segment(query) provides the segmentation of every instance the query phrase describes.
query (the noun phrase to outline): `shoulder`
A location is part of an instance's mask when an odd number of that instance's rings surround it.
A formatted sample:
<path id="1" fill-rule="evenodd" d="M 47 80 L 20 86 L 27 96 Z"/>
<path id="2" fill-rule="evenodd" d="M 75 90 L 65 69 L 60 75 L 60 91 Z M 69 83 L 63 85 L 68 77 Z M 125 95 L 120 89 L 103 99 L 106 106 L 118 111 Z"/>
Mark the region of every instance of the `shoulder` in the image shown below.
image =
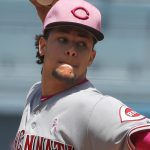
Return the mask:
<path id="1" fill-rule="evenodd" d="M 32 88 L 30 88 L 26 98 L 26 104 L 30 102 L 33 96 L 39 91 L 40 91 L 41 87 L 41 82 L 39 82 L 41 81 L 37 82 L 30 87 Z"/>
<path id="2" fill-rule="evenodd" d="M 89 120 L 89 124 L 94 125 L 94 121 L 96 118 L 98 123 L 99 121 L 99 123 L 102 127 L 103 129 L 104 125 L 106 128 L 106 126 L 110 126 L 110 124 L 119 123 L 120 123 L 120 116 L 119 111 L 122 106 L 124 106 L 124 104 L 122 102 L 115 98 L 110 96 L 104 95 L 102 95 L 100 99 L 96 102 L 91 111 L 91 114 Z"/>
<path id="3" fill-rule="evenodd" d="M 79 101 L 83 103 L 87 106 L 90 106 L 91 110 L 90 109 L 91 113 L 93 111 L 104 111 L 108 112 L 107 111 L 111 113 L 111 111 L 115 111 L 115 108 L 117 111 L 119 107 L 123 105 L 123 103 L 115 98 L 107 95 L 105 95 L 100 91 L 97 89 L 96 89 L 89 81 L 85 83 L 74 88 L 74 92 L 72 92 L 71 96 L 74 98 L 76 103 L 79 104 L 81 104 L 77 102 Z M 113 109 L 110 109 L 110 107 L 112 108 L 113 106 Z"/>
<path id="4" fill-rule="evenodd" d="M 89 124 L 94 125 L 93 120 L 97 119 L 97 122 L 99 122 L 101 126 L 109 129 L 110 130 L 114 130 L 114 128 L 118 129 L 119 128 L 125 130 L 126 130 L 135 126 L 147 123 L 146 118 L 146 117 L 140 114 L 125 104 L 119 100 L 113 97 L 105 95 L 103 95 L 101 99 L 95 104 L 91 112 L 90 120 Z"/>
<path id="5" fill-rule="evenodd" d="M 82 110 L 85 109 L 87 111 L 91 112 L 91 110 L 94 106 L 97 103 L 103 98 L 103 94 L 99 91 L 88 81 L 86 82 L 85 83 L 74 87 L 70 90 L 69 89 L 69 93 L 67 93 L 68 103 L 69 103 L 75 107 L 82 108 Z M 70 100 L 71 98 L 71 102 Z"/>
<path id="6" fill-rule="evenodd" d="M 84 98 L 88 100 L 92 100 L 101 98 L 103 95 L 100 91 L 96 89 L 90 81 L 88 81 L 83 84 L 78 85 L 72 88 L 73 91 L 70 92 L 75 94 L 73 95 L 76 95 L 83 99 Z M 91 98 L 93 99 L 90 99 Z"/>
<path id="7" fill-rule="evenodd" d="M 104 95 L 101 99 L 101 100 L 96 103 L 91 112 L 91 113 L 88 124 L 88 135 L 90 140 L 93 140 L 94 137 L 98 137 L 94 140 L 97 141 L 97 145 L 98 144 L 100 139 L 104 140 L 107 143 L 109 141 L 113 143 L 120 143 L 122 138 L 124 137 L 128 137 L 126 139 L 130 141 L 130 137 L 133 132 L 138 132 L 136 131 L 150 129 L 150 123 L 148 123 L 148 119 L 144 116 L 138 113 L 131 108 L 126 105 L 119 100 L 113 97 Z"/>

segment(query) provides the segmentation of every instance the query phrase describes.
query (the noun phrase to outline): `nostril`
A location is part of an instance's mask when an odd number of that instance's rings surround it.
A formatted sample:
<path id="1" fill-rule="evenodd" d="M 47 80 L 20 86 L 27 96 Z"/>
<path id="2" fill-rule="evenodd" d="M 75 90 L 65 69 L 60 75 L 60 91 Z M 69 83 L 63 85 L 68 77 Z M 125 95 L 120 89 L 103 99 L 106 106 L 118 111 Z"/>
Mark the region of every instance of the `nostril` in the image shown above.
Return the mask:
<path id="1" fill-rule="evenodd" d="M 69 55 L 70 55 L 70 52 L 68 50 L 66 54 Z"/>
<path id="2" fill-rule="evenodd" d="M 76 56 L 76 52 L 72 51 L 66 51 L 66 55 L 74 57 Z"/>
<path id="3" fill-rule="evenodd" d="M 72 56 L 75 56 L 75 53 L 73 53 Z"/>

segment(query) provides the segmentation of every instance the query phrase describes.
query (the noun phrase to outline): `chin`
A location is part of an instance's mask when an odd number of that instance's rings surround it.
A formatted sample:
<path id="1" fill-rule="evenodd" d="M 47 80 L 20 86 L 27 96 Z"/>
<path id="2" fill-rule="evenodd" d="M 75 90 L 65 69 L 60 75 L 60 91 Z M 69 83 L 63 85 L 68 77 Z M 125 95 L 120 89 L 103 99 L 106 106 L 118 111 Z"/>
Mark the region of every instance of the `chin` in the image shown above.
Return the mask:
<path id="1" fill-rule="evenodd" d="M 72 73 L 69 75 L 65 75 L 57 71 L 53 71 L 52 74 L 53 77 L 58 80 L 61 81 L 68 83 L 74 83 L 77 79 L 75 74 L 73 73 Z"/>

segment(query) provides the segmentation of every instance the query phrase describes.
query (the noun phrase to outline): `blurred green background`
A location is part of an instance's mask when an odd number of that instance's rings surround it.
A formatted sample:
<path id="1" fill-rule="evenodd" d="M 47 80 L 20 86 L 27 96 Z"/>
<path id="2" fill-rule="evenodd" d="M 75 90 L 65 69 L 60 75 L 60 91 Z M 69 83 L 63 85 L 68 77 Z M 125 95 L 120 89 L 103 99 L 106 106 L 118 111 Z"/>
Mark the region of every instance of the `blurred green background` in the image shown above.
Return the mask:
<path id="1" fill-rule="evenodd" d="M 93 65 L 89 68 L 88 77 L 93 83 L 102 93 L 116 97 L 145 116 L 150 117 L 150 38 L 150 1 L 148 0 L 88 0 L 101 10 L 102 16 L 102 31 L 105 35 L 105 39 L 97 44 L 95 48 L 97 52 L 97 56 Z M 24 106 L 27 92 L 33 83 L 40 80 L 40 73 L 41 67 L 35 63 L 35 57 L 36 51 L 34 47 L 34 38 L 36 34 L 40 34 L 42 29 L 40 20 L 39 20 L 33 7 L 28 0 L 0 0 L 0 150 L 9 150 L 9 147 L 17 131 Z"/>

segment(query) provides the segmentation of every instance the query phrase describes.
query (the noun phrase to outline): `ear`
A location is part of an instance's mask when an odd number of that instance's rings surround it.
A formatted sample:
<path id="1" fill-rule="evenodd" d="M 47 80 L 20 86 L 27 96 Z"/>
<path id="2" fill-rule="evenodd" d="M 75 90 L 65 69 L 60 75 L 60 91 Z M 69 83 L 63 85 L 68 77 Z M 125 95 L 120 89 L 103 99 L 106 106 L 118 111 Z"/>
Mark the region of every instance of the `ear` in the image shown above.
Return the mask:
<path id="1" fill-rule="evenodd" d="M 96 51 L 93 49 L 91 52 L 89 60 L 89 62 L 88 66 L 90 66 L 93 62 L 94 59 L 96 55 Z"/>
<path id="2" fill-rule="evenodd" d="M 46 47 L 46 41 L 42 36 L 39 40 L 39 52 L 40 56 L 44 56 L 45 55 Z"/>

